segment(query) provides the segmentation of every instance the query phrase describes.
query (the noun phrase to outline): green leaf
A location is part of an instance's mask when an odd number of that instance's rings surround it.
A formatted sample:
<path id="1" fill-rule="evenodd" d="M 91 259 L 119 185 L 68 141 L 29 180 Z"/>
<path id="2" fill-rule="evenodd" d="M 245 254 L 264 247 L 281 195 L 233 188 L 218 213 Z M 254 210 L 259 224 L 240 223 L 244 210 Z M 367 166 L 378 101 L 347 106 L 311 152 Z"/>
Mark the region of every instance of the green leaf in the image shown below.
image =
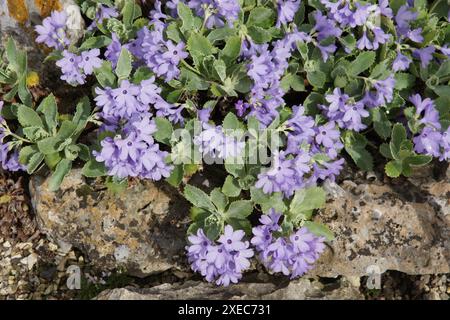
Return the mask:
<path id="1" fill-rule="evenodd" d="M 184 170 L 183 165 L 179 164 L 181 165 L 176 165 L 172 171 L 171 174 L 166 180 L 168 183 L 175 187 L 178 187 L 182 180 L 184 175 Z"/>
<path id="2" fill-rule="evenodd" d="M 24 105 L 18 105 L 18 108 L 17 115 L 19 123 L 24 127 L 32 126 L 36 127 L 40 127 L 44 128 L 43 122 L 42 121 L 37 112 L 31 108 Z"/>
<path id="3" fill-rule="evenodd" d="M 300 92 L 305 91 L 304 80 L 303 78 L 299 76 L 294 74 L 288 73 L 282 78 L 281 83 L 280 83 L 283 90 L 283 91 L 288 92 L 291 88 L 295 91 Z"/>
<path id="4" fill-rule="evenodd" d="M 401 145 L 404 140 L 406 140 L 406 130 L 405 128 L 402 124 L 398 123 L 396 124 L 395 124 L 392 130 L 392 132 L 390 144 L 390 148 L 392 156 L 396 159 L 398 159 L 398 157 L 400 150 Z"/>
<path id="5" fill-rule="evenodd" d="M 434 75 L 440 78 L 445 77 L 450 75 L 450 59 L 445 60 L 440 66 L 438 70 Z"/>
<path id="6" fill-rule="evenodd" d="M 263 44 L 269 42 L 272 38 L 272 34 L 267 30 L 257 26 L 250 26 L 248 29 L 248 33 L 256 44 Z"/>
<path id="7" fill-rule="evenodd" d="M 387 163 L 385 167 L 385 171 L 388 176 L 394 178 L 396 178 L 400 176 L 402 172 L 402 164 L 400 161 L 392 160 Z"/>
<path id="8" fill-rule="evenodd" d="M 321 208 L 324 206 L 326 198 L 326 193 L 322 188 L 318 187 L 310 187 L 312 188 L 302 189 L 296 191 L 294 196 L 290 205 L 290 212 L 296 214 L 300 214 L 306 211 Z"/>
<path id="9" fill-rule="evenodd" d="M 235 114 L 231 112 L 228 112 L 223 121 L 223 122 L 222 126 L 224 130 L 233 130 L 240 129 L 243 127 Z"/>
<path id="10" fill-rule="evenodd" d="M 102 176 L 106 176 L 107 172 L 106 168 L 103 162 L 97 162 L 95 159 L 91 159 L 83 166 L 82 173 L 85 177 L 92 178 L 100 177 Z"/>
<path id="11" fill-rule="evenodd" d="M 110 61 L 104 61 L 101 67 L 99 68 L 94 69 L 94 73 L 98 82 L 103 88 L 110 87 L 115 87 L 116 81 L 116 77 L 112 71 L 112 66 Z"/>
<path id="12" fill-rule="evenodd" d="M 441 85 L 437 86 L 433 89 L 435 93 L 441 97 L 450 97 L 450 86 L 446 85 Z"/>
<path id="13" fill-rule="evenodd" d="M 37 109 L 37 111 L 43 114 L 44 116 L 45 123 L 48 131 L 49 132 L 51 133 L 55 131 L 58 123 L 58 112 L 57 107 L 56 100 L 53 94 L 51 94 L 48 96 L 42 101 Z"/>
<path id="14" fill-rule="evenodd" d="M 228 175 L 226 179 L 222 188 L 222 191 L 226 196 L 231 197 L 237 197 L 240 195 L 241 191 L 241 189 L 236 179 L 229 175 Z"/>
<path id="15" fill-rule="evenodd" d="M 416 156 L 409 157 L 405 159 L 405 162 L 409 165 L 418 167 L 423 166 L 431 162 L 432 158 L 431 156 L 425 155 L 414 155 Z"/>
<path id="16" fill-rule="evenodd" d="M 69 172 L 72 167 L 72 161 L 68 159 L 62 159 L 58 164 L 56 167 L 55 171 L 50 178 L 48 183 L 50 191 L 54 192 L 58 190 L 64 178 Z"/>
<path id="17" fill-rule="evenodd" d="M 252 226 L 249 220 L 247 219 L 229 218 L 227 221 L 228 224 L 232 226 L 234 230 L 243 230 L 247 235 L 251 235 Z"/>
<path id="18" fill-rule="evenodd" d="M 260 205 L 263 212 L 268 212 L 272 208 L 279 212 L 284 212 L 287 208 L 283 200 L 283 197 L 281 193 L 274 193 L 269 195 L 264 193 L 261 189 L 255 187 L 251 187 L 250 190 L 251 196 L 251 200 L 255 203 Z"/>
<path id="19" fill-rule="evenodd" d="M 310 72 L 307 73 L 307 79 L 311 85 L 315 86 L 313 87 L 322 88 L 324 85 L 326 80 L 326 76 L 322 71 L 318 70 Z"/>
<path id="20" fill-rule="evenodd" d="M 358 167 L 363 170 L 367 171 L 371 171 L 373 168 L 373 158 L 371 154 L 365 149 L 367 142 L 366 138 L 361 134 L 352 131 L 348 131 L 344 133 L 344 147 L 347 152 L 352 158 Z"/>
<path id="21" fill-rule="evenodd" d="M 239 56 L 241 51 L 241 38 L 238 36 L 230 36 L 226 41 L 225 47 L 224 47 L 220 53 L 220 58 L 224 60 L 227 65 L 234 63 Z"/>
<path id="22" fill-rule="evenodd" d="M 227 220 L 231 218 L 243 219 L 247 217 L 251 214 L 253 210 L 253 206 L 252 201 L 248 200 L 239 200 L 235 201 L 230 204 L 228 209 L 225 214 L 226 219 L 224 220 Z"/>
<path id="23" fill-rule="evenodd" d="M 412 75 L 408 73 L 396 73 L 395 76 L 395 89 L 400 90 L 410 88 L 414 85 L 415 81 L 415 77 Z"/>
<path id="24" fill-rule="evenodd" d="M 221 220 L 218 216 L 214 215 L 209 215 L 204 221 L 204 228 L 206 235 L 209 239 L 213 241 L 217 239 L 218 236 L 222 233 L 223 225 L 223 220 Z"/>
<path id="25" fill-rule="evenodd" d="M 127 179 L 123 179 L 119 180 L 114 177 L 108 177 L 105 182 L 105 184 L 107 188 L 108 191 L 114 194 L 120 194 L 124 192 L 128 186 L 128 181 Z"/>
<path id="26" fill-rule="evenodd" d="M 227 68 L 225 62 L 222 60 L 215 60 L 213 64 L 214 69 L 216 72 L 219 78 L 222 82 L 225 81 L 227 75 L 226 72 Z"/>
<path id="27" fill-rule="evenodd" d="M 44 155 L 41 153 L 37 152 L 32 155 L 26 164 L 28 174 L 33 174 L 42 162 L 44 159 Z"/>
<path id="28" fill-rule="evenodd" d="M 374 108 L 372 109 L 371 110 L 372 120 L 374 124 L 374 128 L 377 133 L 381 138 L 386 139 L 391 135 L 391 123 L 388 119 L 384 111 L 380 108 Z"/>
<path id="29" fill-rule="evenodd" d="M 215 188 L 211 193 L 210 196 L 211 200 L 216 207 L 219 212 L 221 213 L 225 212 L 225 210 L 228 204 L 228 198 L 221 192 L 219 188 Z"/>
<path id="30" fill-rule="evenodd" d="M 9 37 L 8 41 L 6 45 L 6 56 L 14 71 L 17 73 L 20 71 L 18 65 L 17 59 L 18 53 L 15 42 L 12 37 Z"/>
<path id="31" fill-rule="evenodd" d="M 124 24 L 127 28 L 131 28 L 133 24 L 133 21 L 142 15 L 142 12 L 140 6 L 133 0 L 126 0 L 125 4 L 121 12 L 122 16 L 122 20 Z"/>
<path id="32" fill-rule="evenodd" d="M 78 102 L 76 107 L 76 111 L 72 120 L 73 123 L 77 125 L 77 127 L 76 132 L 79 133 L 84 129 L 92 111 L 89 99 L 86 95 Z"/>
<path id="33" fill-rule="evenodd" d="M 214 44 L 215 42 L 225 40 L 229 37 L 236 35 L 236 30 L 230 28 L 226 26 L 225 27 L 216 29 L 214 29 L 207 35 L 207 39 L 212 43 Z"/>
<path id="34" fill-rule="evenodd" d="M 305 221 L 304 226 L 309 229 L 308 230 L 317 236 L 321 236 L 325 237 L 327 241 L 331 241 L 335 239 L 333 232 L 325 225 L 317 222 L 311 221 Z"/>
<path id="35" fill-rule="evenodd" d="M 34 145 L 29 145 L 31 146 L 26 146 L 20 149 L 19 156 L 19 162 L 24 165 L 28 164 L 28 163 L 33 155 L 40 152 L 39 151 L 38 148 Z"/>
<path id="36" fill-rule="evenodd" d="M 22 129 L 24 134 L 29 140 L 33 141 L 37 141 L 45 138 L 49 136 L 49 133 L 42 128 L 41 127 L 37 127 L 31 126 L 33 127 L 26 127 Z"/>
<path id="37" fill-rule="evenodd" d="M 275 15 L 274 11 L 268 8 L 264 7 L 256 7 L 251 10 L 246 24 L 248 28 L 249 27 L 254 26 L 260 27 L 266 29 L 270 28 L 274 24 L 275 20 Z"/>
<path id="38" fill-rule="evenodd" d="M 91 49 L 98 48 L 99 49 L 107 46 L 112 42 L 111 38 L 102 35 L 102 36 L 91 37 L 86 40 L 82 44 L 79 48 L 80 51 L 83 51 Z"/>
<path id="39" fill-rule="evenodd" d="M 155 122 L 157 127 L 157 131 L 154 133 L 154 137 L 157 141 L 170 145 L 170 140 L 172 136 L 173 129 L 172 125 L 170 121 L 164 118 L 159 117 L 155 117 Z"/>
<path id="40" fill-rule="evenodd" d="M 213 54 L 215 50 L 214 49 L 212 45 L 208 40 L 207 38 L 201 35 L 196 33 L 192 33 L 188 40 L 187 45 L 187 47 L 193 58 L 195 63 L 197 66 L 200 64 L 204 57 L 208 56 Z"/>
<path id="41" fill-rule="evenodd" d="M 382 143 L 379 148 L 380 152 L 385 158 L 389 159 L 393 159 L 393 157 L 390 148 L 389 144 L 385 143 Z"/>
<path id="42" fill-rule="evenodd" d="M 177 6 L 177 9 L 178 15 L 182 21 L 181 32 L 182 30 L 182 32 L 195 30 L 197 28 L 195 18 L 193 14 L 191 9 L 185 4 L 181 2 L 179 2 Z"/>
<path id="43" fill-rule="evenodd" d="M 184 194 L 185 198 L 195 206 L 201 208 L 208 210 L 211 212 L 215 212 L 216 211 L 214 206 L 209 197 L 205 192 L 196 187 L 187 184 L 184 190 Z"/>
<path id="44" fill-rule="evenodd" d="M 130 75 L 132 70 L 132 58 L 130 53 L 126 48 L 122 48 L 121 52 L 119 56 L 115 72 L 120 81 L 129 78 Z"/>
<path id="45" fill-rule="evenodd" d="M 376 53 L 373 51 L 367 51 L 359 54 L 354 61 L 350 63 L 348 70 L 348 75 L 351 76 L 356 76 L 368 69 L 372 66 L 375 61 Z"/>

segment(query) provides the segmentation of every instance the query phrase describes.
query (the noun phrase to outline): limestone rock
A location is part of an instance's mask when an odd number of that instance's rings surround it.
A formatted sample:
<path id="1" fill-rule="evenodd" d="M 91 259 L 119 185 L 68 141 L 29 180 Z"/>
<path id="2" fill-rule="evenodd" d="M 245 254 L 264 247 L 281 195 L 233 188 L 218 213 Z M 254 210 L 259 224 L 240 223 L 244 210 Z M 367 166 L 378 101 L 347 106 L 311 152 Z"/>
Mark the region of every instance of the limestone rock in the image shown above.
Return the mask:
<path id="1" fill-rule="evenodd" d="M 214 285 L 203 282 L 193 281 L 188 281 L 182 284 L 163 284 L 155 287 L 143 289 L 138 289 L 130 287 L 103 291 L 95 298 L 99 300 L 176 300 L 181 299 L 185 300 L 212 299 L 226 300 L 273 299 L 293 299 L 297 300 L 312 299 L 363 299 L 363 296 L 357 288 L 352 287 L 345 283 L 339 284 L 336 286 L 325 286 L 318 281 L 303 278 L 289 282 L 287 286 L 281 287 L 271 283 L 241 283 L 227 287 L 218 287 Z"/>
<path id="2" fill-rule="evenodd" d="M 131 275 L 144 276 L 174 268 L 183 268 L 184 259 L 184 250 L 187 224 L 188 204 L 167 185 L 162 183 L 157 185 L 148 181 L 136 182 L 126 190 L 118 194 L 113 194 L 104 189 L 96 189 L 85 182 L 80 170 L 73 170 L 64 180 L 59 191 L 55 193 L 48 191 L 47 180 L 38 176 L 32 176 L 30 184 L 30 191 L 40 230 L 46 234 L 62 247 L 76 247 L 86 254 L 92 264 L 103 270 L 124 267 Z"/>
<path id="3" fill-rule="evenodd" d="M 395 270 L 410 274 L 441 274 L 450 272 L 450 182 L 445 178 L 440 181 L 433 180 L 428 176 L 426 183 L 414 184 L 408 179 L 396 180 L 396 184 L 382 184 L 378 182 L 370 182 L 357 184 L 352 181 L 345 181 L 341 186 L 345 193 L 328 201 L 326 206 L 317 217 L 330 228 L 337 236 L 320 260 L 311 274 L 328 277 L 334 277 L 340 275 L 361 277 L 369 274 L 368 268 L 372 268 L 372 272 L 381 273 L 387 270 Z"/>
<path id="4" fill-rule="evenodd" d="M 46 56 L 45 48 L 35 43 L 36 34 L 34 30 L 34 26 L 42 23 L 42 20 L 49 15 L 54 10 L 65 10 L 68 15 L 67 23 L 71 42 L 75 43 L 82 36 L 85 25 L 81 15 L 80 9 L 73 0 L 0 0 L 0 48 L 8 37 L 12 36 L 20 48 L 24 49 L 28 52 L 30 69 L 38 71 L 45 76 L 44 68 L 47 66 L 42 63 Z"/>

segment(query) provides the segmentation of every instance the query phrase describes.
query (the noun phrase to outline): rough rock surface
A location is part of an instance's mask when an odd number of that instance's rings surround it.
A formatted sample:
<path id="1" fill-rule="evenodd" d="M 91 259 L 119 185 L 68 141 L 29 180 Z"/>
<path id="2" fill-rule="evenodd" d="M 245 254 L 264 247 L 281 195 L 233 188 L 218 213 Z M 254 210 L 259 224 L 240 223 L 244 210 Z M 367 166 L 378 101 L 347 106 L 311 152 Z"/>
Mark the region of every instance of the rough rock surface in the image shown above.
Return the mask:
<path id="1" fill-rule="evenodd" d="M 353 287 L 348 283 L 344 282 L 337 286 L 326 286 L 316 280 L 311 280 L 304 278 L 292 281 L 282 287 L 276 285 L 272 283 L 240 283 L 226 288 L 214 286 L 214 285 L 196 281 L 188 281 L 182 284 L 167 284 L 145 289 L 138 289 L 131 287 L 110 290 L 106 290 L 99 294 L 96 299 L 101 300 L 174 300 L 181 299 L 185 300 L 210 299 L 228 299 L 232 300 L 267 299 L 273 300 L 290 299 L 300 300 L 309 299 L 363 299 L 364 297 L 357 288 Z"/>
<path id="2" fill-rule="evenodd" d="M 104 189 L 95 189 L 85 182 L 80 170 L 74 170 L 65 179 L 59 191 L 55 193 L 48 191 L 46 179 L 34 175 L 30 182 L 32 204 L 36 212 L 39 228 L 62 247 L 75 247 L 84 252 L 89 260 L 103 270 L 124 267 L 131 275 L 144 276 L 182 266 L 187 222 L 188 204 L 174 191 L 168 185 L 162 184 L 156 185 L 150 182 L 137 182 L 119 194 L 114 194 Z"/>
<path id="3" fill-rule="evenodd" d="M 327 186 L 335 196 L 327 204 L 318 217 L 334 231 L 336 238 L 319 261 L 317 267 L 311 274 L 329 277 L 334 277 L 340 275 L 361 277 L 368 274 L 368 268 L 381 273 L 387 270 L 396 270 L 409 274 L 441 274 L 450 272 L 450 183 L 447 176 L 439 181 L 431 179 L 427 173 L 427 177 L 397 180 L 395 184 L 388 184 L 377 181 L 358 184 L 351 181 L 344 181 L 340 186 Z"/>
<path id="4" fill-rule="evenodd" d="M 84 23 L 81 18 L 80 12 L 78 7 L 73 0 L 0 0 L 0 46 L 10 35 L 14 38 L 20 47 L 28 51 L 29 57 L 29 65 L 32 69 L 43 72 L 44 65 L 42 63 L 46 55 L 44 51 L 34 42 L 35 38 L 34 26 L 41 23 L 42 19 L 49 15 L 54 10 L 65 10 L 69 16 L 67 22 L 70 29 L 70 37 L 74 43 L 79 38 L 84 28 Z"/>

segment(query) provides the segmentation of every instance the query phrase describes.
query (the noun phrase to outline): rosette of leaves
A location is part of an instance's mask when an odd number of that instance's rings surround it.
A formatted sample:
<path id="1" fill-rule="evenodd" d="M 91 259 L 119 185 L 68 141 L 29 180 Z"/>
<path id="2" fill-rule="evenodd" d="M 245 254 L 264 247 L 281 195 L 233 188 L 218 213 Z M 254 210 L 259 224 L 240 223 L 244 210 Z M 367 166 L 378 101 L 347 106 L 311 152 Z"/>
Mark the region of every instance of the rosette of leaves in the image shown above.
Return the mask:
<path id="1" fill-rule="evenodd" d="M 310 231 L 319 236 L 323 236 L 330 240 L 334 238 L 333 233 L 324 225 L 318 222 L 312 221 L 314 210 L 324 207 L 326 195 L 324 190 L 319 187 L 313 187 L 300 190 L 296 192 L 290 203 L 277 194 L 268 195 L 263 193 L 260 189 L 255 188 L 251 188 L 251 200 L 242 200 L 240 187 L 232 182 L 233 178 L 228 176 L 222 188 L 215 188 L 209 195 L 197 187 L 187 184 L 184 189 L 184 195 L 187 200 L 192 203 L 191 214 L 191 218 L 193 222 L 189 228 L 188 233 L 195 233 L 198 228 L 202 228 L 211 240 L 215 240 L 223 231 L 224 226 L 227 224 L 231 225 L 235 229 L 243 230 L 249 235 L 251 235 L 251 228 L 250 215 L 257 209 L 261 211 L 266 212 L 273 208 L 278 212 L 284 213 L 284 219 L 282 225 L 282 233 L 288 235 L 292 233 L 294 229 L 304 226 L 308 227 Z"/>
<path id="2" fill-rule="evenodd" d="M 52 172 L 49 182 L 49 189 L 53 191 L 58 190 L 61 183 L 72 167 L 72 163 L 78 158 L 87 162 L 90 158 L 89 148 L 85 145 L 77 142 L 84 129 L 91 118 L 91 106 L 88 98 L 84 97 L 77 105 L 74 115 L 59 115 L 56 102 L 54 95 L 48 95 L 39 105 L 36 110 L 23 104 L 14 104 L 12 107 L 19 123 L 21 127 L 18 133 L 18 137 L 22 137 L 23 144 L 19 154 L 19 161 L 27 167 L 27 173 L 32 174 L 44 165 L 48 167 Z"/>
<path id="3" fill-rule="evenodd" d="M 22 102 L 27 105 L 31 104 L 32 98 L 27 86 L 28 66 L 26 51 L 17 49 L 16 45 L 13 39 L 9 38 L 6 44 L 4 52 L 0 52 L 0 84 L 8 86 L 8 92 L 4 94 L 2 99 L 6 101 L 12 101 L 17 94 Z"/>

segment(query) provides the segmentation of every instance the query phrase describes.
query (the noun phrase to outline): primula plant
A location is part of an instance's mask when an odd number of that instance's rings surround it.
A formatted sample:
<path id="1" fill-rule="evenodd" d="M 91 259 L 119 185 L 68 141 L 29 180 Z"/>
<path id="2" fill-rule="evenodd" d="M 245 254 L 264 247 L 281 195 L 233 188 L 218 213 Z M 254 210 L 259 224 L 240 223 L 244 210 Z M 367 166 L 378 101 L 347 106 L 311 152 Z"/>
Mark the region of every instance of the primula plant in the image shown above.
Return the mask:
<path id="1" fill-rule="evenodd" d="M 271 273 L 281 273 L 294 279 L 309 271 L 334 236 L 326 226 L 314 221 L 314 213 L 325 205 L 326 194 L 321 186 L 324 181 L 335 181 L 346 163 L 368 172 L 381 166 L 389 177 L 410 176 L 415 169 L 432 161 L 448 161 L 450 154 L 450 14 L 447 0 L 301 0 L 177 0 L 149 3 L 130 0 L 79 0 L 79 4 L 88 26 L 80 40 L 72 42 L 65 12 L 54 12 L 35 28 L 38 42 L 52 49 L 45 63 L 54 63 L 60 70 L 62 84 L 91 88 L 90 93 L 73 106 L 71 114 L 59 114 L 54 95 L 33 102 L 27 83 L 30 75 L 25 54 L 17 50 L 12 39 L 6 44 L 0 65 L 0 82 L 4 84 L 1 114 L 1 165 L 7 171 L 25 170 L 29 173 L 51 171 L 50 186 L 55 191 L 72 167 L 82 165 L 85 177 L 101 179 L 113 190 L 126 187 L 129 178 L 164 180 L 180 190 L 192 205 L 187 240 L 187 257 L 193 269 L 210 282 L 225 286 L 239 281 L 253 261 L 258 261 Z M 190 183 L 190 176 L 211 166 L 224 173 L 222 184 L 207 192 Z"/>

